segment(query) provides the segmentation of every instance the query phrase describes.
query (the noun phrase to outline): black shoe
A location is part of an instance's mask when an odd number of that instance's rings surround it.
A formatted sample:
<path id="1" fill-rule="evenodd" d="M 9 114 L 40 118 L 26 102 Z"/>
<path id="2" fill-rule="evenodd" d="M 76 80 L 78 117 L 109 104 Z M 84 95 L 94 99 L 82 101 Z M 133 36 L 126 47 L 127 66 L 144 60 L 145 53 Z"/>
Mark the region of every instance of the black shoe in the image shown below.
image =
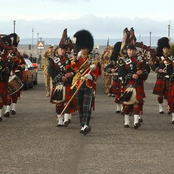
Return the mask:
<path id="1" fill-rule="evenodd" d="M 2 121 L 2 117 L 0 117 L 0 123 Z"/>
<path id="2" fill-rule="evenodd" d="M 168 114 L 171 114 L 170 110 L 169 112 L 168 110 Z"/>
<path id="3" fill-rule="evenodd" d="M 83 131 L 83 127 L 81 127 L 80 132 L 80 134 L 82 134 L 84 130 Z"/>
<path id="4" fill-rule="evenodd" d="M 116 109 L 116 113 L 121 113 L 121 111 L 117 110 Z"/>
<path id="5" fill-rule="evenodd" d="M 144 121 L 142 120 L 144 119 L 140 118 L 138 119 L 139 123 L 142 123 Z"/>
<path id="6" fill-rule="evenodd" d="M 11 114 L 14 115 L 16 115 L 16 111 L 15 110 L 11 110 Z"/>
<path id="7" fill-rule="evenodd" d="M 10 117 L 10 112 L 6 112 L 4 115 L 4 117 Z"/>
<path id="8" fill-rule="evenodd" d="M 129 128 L 129 125 L 124 125 L 124 128 Z"/>
<path id="9" fill-rule="evenodd" d="M 141 125 L 140 123 L 135 123 L 134 128 L 134 129 L 138 129 Z"/>
<path id="10" fill-rule="evenodd" d="M 170 124 L 174 124 L 174 120 L 170 122 L 172 123 Z"/>
<path id="11" fill-rule="evenodd" d="M 64 127 L 67 127 L 69 125 L 69 121 L 65 121 L 64 123 Z"/>
<path id="12" fill-rule="evenodd" d="M 161 111 L 158 113 L 163 114 L 164 114 L 164 111 Z"/>
<path id="13" fill-rule="evenodd" d="M 83 130 L 83 135 L 85 135 L 91 132 L 91 128 L 92 127 L 88 126 Z"/>
<path id="14" fill-rule="evenodd" d="M 65 125 L 59 124 L 57 124 L 57 127 L 63 127 Z"/>

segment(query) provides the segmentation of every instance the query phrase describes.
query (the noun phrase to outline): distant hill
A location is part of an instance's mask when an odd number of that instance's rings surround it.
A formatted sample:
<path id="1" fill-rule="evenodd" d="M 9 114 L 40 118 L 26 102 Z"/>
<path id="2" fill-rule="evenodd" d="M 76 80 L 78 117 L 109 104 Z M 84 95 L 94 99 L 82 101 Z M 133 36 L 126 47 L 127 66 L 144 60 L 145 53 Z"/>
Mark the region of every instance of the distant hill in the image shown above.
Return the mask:
<path id="1" fill-rule="evenodd" d="M 59 44 L 60 40 L 60 38 L 43 38 L 42 40 L 44 41 L 46 45 L 55 45 L 55 46 Z M 137 38 L 137 41 L 140 42 L 140 41 L 144 43 L 145 45 L 149 46 L 150 44 L 150 37 L 144 36 L 146 37 Z M 107 43 L 108 39 L 95 39 L 94 41 L 95 45 L 107 45 Z M 32 43 L 32 39 L 30 38 L 23 38 L 25 39 L 21 39 L 20 44 L 31 45 Z M 154 36 L 152 36 L 151 39 L 151 46 L 156 46 L 157 44 L 157 42 L 160 37 Z M 109 39 L 109 45 L 113 46 L 116 42 L 121 41 L 122 41 L 122 38 L 117 38 L 119 39 Z M 37 44 L 37 40 L 35 37 L 33 40 L 33 45 L 36 45 Z M 174 38 L 171 38 L 171 41 L 174 41 Z"/>

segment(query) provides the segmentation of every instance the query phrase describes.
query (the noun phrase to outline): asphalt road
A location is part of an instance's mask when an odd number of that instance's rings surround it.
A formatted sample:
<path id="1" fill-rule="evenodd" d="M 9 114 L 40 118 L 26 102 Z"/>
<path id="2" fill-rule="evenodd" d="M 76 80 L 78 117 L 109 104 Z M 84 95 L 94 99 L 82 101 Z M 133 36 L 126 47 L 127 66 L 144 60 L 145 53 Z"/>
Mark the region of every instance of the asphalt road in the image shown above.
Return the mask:
<path id="1" fill-rule="evenodd" d="M 3 118 L 3 122 L 0 123 L 0 174 L 174 174 L 174 134 L 174 125 L 170 124 L 171 116 L 167 114 L 167 108 L 165 105 L 165 114 L 161 115 L 158 113 L 157 96 L 152 94 L 152 88 L 155 81 L 155 75 L 151 74 L 145 85 L 146 91 L 146 100 L 144 108 L 143 122 L 141 127 L 137 130 L 133 129 L 133 117 L 131 117 L 131 128 L 123 128 L 123 116 L 115 113 L 115 105 L 113 97 L 108 97 L 102 90 L 102 82 L 100 77 L 97 84 L 96 109 L 93 113 L 91 122 L 92 132 L 85 136 L 79 133 L 80 126 L 79 125 L 78 114 L 74 115 L 72 122 L 68 127 L 56 127 L 55 106 L 49 103 L 49 98 L 45 97 L 46 92 L 44 86 L 43 72 L 40 70 L 38 85 L 27 91 L 23 91 L 21 98 L 17 106 L 17 115 L 7 118 Z"/>

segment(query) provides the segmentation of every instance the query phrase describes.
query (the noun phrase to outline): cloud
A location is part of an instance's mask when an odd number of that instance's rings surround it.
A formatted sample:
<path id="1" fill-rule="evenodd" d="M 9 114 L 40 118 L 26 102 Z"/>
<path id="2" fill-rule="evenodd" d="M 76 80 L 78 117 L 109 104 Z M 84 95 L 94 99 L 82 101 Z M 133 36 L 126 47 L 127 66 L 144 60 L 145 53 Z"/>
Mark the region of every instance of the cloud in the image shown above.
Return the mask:
<path id="1" fill-rule="evenodd" d="M 47 0 L 45 1 L 50 1 L 61 2 L 65 3 L 74 2 L 90 2 L 92 0 Z M 46 0 L 42 0 L 44 1 Z"/>
<path id="2" fill-rule="evenodd" d="M 32 28 L 34 28 L 34 36 L 37 37 L 37 33 L 44 38 L 57 38 L 61 37 L 62 32 L 66 27 L 68 30 L 68 34 L 71 38 L 74 33 L 81 29 L 86 29 L 90 31 L 96 39 L 104 39 L 111 38 L 109 39 L 122 38 L 123 36 L 123 31 L 125 27 L 129 28 L 134 27 L 137 38 L 141 35 L 141 37 L 145 36 L 149 36 L 149 32 L 151 32 L 153 36 L 167 36 L 168 32 L 168 21 L 163 21 L 161 22 L 146 18 L 135 18 L 131 19 L 127 18 L 109 17 L 97 17 L 91 14 L 88 14 L 76 19 L 66 20 L 66 18 L 63 20 L 53 20 L 49 19 L 41 20 L 32 20 L 28 21 L 24 20 L 16 20 L 16 32 L 23 38 L 30 38 L 31 36 Z M 0 32 L 3 33 L 9 33 L 13 32 L 13 21 L 0 21 L 0 27 L 1 25 Z M 174 30 L 171 26 L 171 36 L 174 34 Z M 174 20 L 171 20 L 171 25 L 174 21 Z"/>

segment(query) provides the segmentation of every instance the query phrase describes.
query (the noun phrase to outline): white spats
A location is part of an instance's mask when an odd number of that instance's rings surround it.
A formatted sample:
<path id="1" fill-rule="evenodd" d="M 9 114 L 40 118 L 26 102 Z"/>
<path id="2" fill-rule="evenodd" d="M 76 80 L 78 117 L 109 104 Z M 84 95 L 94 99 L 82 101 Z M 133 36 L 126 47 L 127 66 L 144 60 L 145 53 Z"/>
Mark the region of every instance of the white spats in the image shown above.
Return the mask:
<path id="1" fill-rule="evenodd" d="M 2 109 L 0 109 L 0 117 L 2 117 Z"/>
<path id="2" fill-rule="evenodd" d="M 172 113 L 172 122 L 174 122 L 174 113 Z"/>
<path id="3" fill-rule="evenodd" d="M 139 123 L 139 115 L 135 114 L 134 117 L 134 125 L 138 123 Z"/>
<path id="4" fill-rule="evenodd" d="M 63 126 L 63 116 L 57 115 L 57 123 L 58 121 L 57 126 Z"/>
<path id="5" fill-rule="evenodd" d="M 124 125 L 128 125 L 129 127 L 130 121 L 129 116 L 130 115 L 126 114 L 124 116 Z"/>
<path id="6" fill-rule="evenodd" d="M 164 113 L 163 106 L 162 104 L 159 104 L 159 113 L 163 114 Z"/>
<path id="7" fill-rule="evenodd" d="M 116 103 L 116 113 L 122 112 L 121 111 L 121 104 Z"/>
<path id="8" fill-rule="evenodd" d="M 64 122 L 68 122 L 69 118 L 69 116 L 70 114 L 65 113 L 64 116 Z"/>
<path id="9" fill-rule="evenodd" d="M 10 112 L 10 105 L 6 105 L 5 113 Z"/>
<path id="10" fill-rule="evenodd" d="M 16 103 L 12 103 L 12 110 L 15 111 L 16 111 Z"/>
<path id="11" fill-rule="evenodd" d="M 2 120 L 2 109 L 0 109 L 0 123 Z"/>

